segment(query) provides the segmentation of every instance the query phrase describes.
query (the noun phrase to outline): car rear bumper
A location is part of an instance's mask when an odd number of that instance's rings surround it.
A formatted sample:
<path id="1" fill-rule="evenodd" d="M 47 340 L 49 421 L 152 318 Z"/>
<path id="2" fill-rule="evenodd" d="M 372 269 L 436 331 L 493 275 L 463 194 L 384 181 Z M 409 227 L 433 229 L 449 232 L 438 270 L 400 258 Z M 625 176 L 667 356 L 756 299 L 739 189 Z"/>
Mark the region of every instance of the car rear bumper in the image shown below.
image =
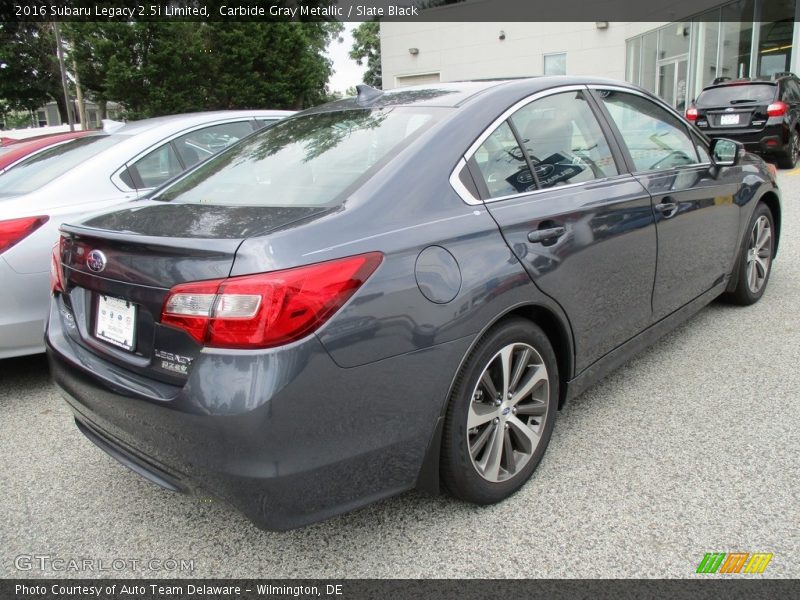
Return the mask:
<path id="1" fill-rule="evenodd" d="M 44 344 L 43 340 L 45 321 L 48 309 L 48 297 L 49 273 L 20 274 L 12 269 L 2 256 L 0 259 L 0 359 L 39 353 L 44 352 Z"/>
<path id="2" fill-rule="evenodd" d="M 337 367 L 314 335 L 286 348 L 260 352 L 207 352 L 197 360 L 183 388 L 152 381 L 148 390 L 147 382 L 81 347 L 64 333 L 62 318 L 54 301 L 46 338 L 52 375 L 72 409 L 79 427 L 91 440 L 128 467 L 167 489 L 207 493 L 229 503 L 263 528 L 281 530 L 317 521 L 414 487 L 451 381 L 446 373 L 454 373 L 472 339 L 465 338 L 423 350 L 352 368 Z"/>
<path id="3" fill-rule="evenodd" d="M 773 126 L 768 126 L 760 130 L 724 129 L 712 129 L 706 128 L 701 130 L 712 138 L 725 138 L 737 141 L 742 143 L 747 151 L 762 154 L 768 154 L 779 153 L 785 151 L 785 147 L 789 140 L 788 130 L 783 127 Z"/>

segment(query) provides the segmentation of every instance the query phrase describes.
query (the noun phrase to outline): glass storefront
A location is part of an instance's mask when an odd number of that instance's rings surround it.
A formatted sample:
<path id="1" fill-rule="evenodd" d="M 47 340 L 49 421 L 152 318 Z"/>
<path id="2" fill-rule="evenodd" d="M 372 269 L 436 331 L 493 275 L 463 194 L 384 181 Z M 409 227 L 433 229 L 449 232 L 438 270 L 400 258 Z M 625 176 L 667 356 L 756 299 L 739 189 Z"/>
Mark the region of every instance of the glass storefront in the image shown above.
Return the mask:
<path id="1" fill-rule="evenodd" d="M 696 16 L 690 21 L 676 22 L 628 40 L 626 51 L 626 75 L 628 80 L 656 93 L 679 110 L 683 110 L 703 88 L 719 78 L 769 77 L 777 72 L 790 71 L 791 65 L 796 0 L 737 0 Z"/>

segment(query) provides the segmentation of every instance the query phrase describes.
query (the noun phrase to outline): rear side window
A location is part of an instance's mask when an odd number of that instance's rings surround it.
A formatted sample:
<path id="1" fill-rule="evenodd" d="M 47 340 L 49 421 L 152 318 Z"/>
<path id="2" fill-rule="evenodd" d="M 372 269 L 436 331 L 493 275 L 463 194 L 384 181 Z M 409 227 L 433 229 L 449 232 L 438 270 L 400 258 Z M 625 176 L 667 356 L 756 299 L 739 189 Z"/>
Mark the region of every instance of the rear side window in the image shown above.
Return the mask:
<path id="1" fill-rule="evenodd" d="M 539 186 L 543 189 L 561 185 L 584 182 L 616 175 L 618 171 L 612 153 L 602 130 L 585 98 L 584 93 L 579 91 L 555 94 L 533 101 L 515 113 L 511 119 L 533 164 Z"/>
<path id="2" fill-rule="evenodd" d="M 769 83 L 749 83 L 747 84 L 734 84 L 705 90 L 701 92 L 696 101 L 697 107 L 704 107 L 727 106 L 739 104 L 760 103 L 769 103 L 775 100 L 777 89 L 777 85 Z"/>
<path id="3" fill-rule="evenodd" d="M 678 166 L 696 164 L 698 160 L 695 145 L 682 121 L 662 107 L 641 96 L 617 91 L 601 90 L 600 96 L 620 132 L 633 160 L 636 171 L 649 171 L 673 168 Z"/>
<path id="4" fill-rule="evenodd" d="M 204 160 L 253 132 L 250 120 L 237 122 L 220 124 L 196 130 L 174 139 L 174 144 L 186 169 Z"/>
<path id="5" fill-rule="evenodd" d="M 487 189 L 490 198 L 495 198 L 522 193 L 536 189 L 536 185 L 522 151 L 509 125 L 504 121 L 486 140 L 478 149 L 473 156 Z"/>
<path id="6" fill-rule="evenodd" d="M 140 185 L 132 187 L 152 188 L 156 187 L 182 172 L 183 168 L 174 149 L 172 148 L 171 144 L 167 143 L 152 151 L 134 163 L 127 171 L 133 170 L 137 174 Z M 123 181 L 128 182 L 123 176 Z"/>

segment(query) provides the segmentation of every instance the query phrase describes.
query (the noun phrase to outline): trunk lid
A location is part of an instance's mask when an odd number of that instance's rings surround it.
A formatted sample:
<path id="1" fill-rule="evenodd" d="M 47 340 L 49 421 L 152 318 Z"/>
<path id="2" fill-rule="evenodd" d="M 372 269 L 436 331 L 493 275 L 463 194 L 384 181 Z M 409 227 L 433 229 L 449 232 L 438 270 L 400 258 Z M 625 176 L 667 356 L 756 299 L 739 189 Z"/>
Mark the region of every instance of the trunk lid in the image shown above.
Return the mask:
<path id="1" fill-rule="evenodd" d="M 63 225 L 60 248 L 61 270 L 64 291 L 58 300 L 78 325 L 68 331 L 74 342 L 110 361 L 142 374 L 173 384 L 181 384 L 188 375 L 201 346 L 183 331 L 160 324 L 161 309 L 171 287 L 181 283 L 224 278 L 229 275 L 239 246 L 248 237 L 261 236 L 327 211 L 323 208 L 299 207 L 230 207 L 144 202 L 120 210 L 91 217 L 79 225 Z"/>

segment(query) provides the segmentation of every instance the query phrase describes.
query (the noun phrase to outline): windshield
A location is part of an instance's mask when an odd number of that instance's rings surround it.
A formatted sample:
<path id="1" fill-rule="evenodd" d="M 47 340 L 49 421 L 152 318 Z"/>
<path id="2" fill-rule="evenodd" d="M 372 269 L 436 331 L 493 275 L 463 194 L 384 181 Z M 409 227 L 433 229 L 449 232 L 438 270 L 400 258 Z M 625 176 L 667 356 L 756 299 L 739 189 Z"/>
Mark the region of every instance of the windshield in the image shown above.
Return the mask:
<path id="1" fill-rule="evenodd" d="M 67 141 L 33 155 L 12 166 L 0 178 L 0 197 L 21 195 L 31 192 L 54 180 L 95 155 L 127 138 L 127 136 L 111 136 L 102 134 L 88 136 Z"/>
<path id="2" fill-rule="evenodd" d="M 349 190 L 360 184 L 437 119 L 443 109 L 394 107 L 318 113 L 282 121 L 210 159 L 195 171 L 164 190 L 154 199 L 186 203 L 239 206 L 333 206 L 341 203 Z"/>
<path id="3" fill-rule="evenodd" d="M 759 103 L 771 103 L 775 98 L 777 86 L 773 84 L 763 83 L 765 84 L 751 84 L 731 85 L 704 90 L 697 98 L 696 105 L 705 107 L 720 106 L 726 106 L 738 104 Z"/>

